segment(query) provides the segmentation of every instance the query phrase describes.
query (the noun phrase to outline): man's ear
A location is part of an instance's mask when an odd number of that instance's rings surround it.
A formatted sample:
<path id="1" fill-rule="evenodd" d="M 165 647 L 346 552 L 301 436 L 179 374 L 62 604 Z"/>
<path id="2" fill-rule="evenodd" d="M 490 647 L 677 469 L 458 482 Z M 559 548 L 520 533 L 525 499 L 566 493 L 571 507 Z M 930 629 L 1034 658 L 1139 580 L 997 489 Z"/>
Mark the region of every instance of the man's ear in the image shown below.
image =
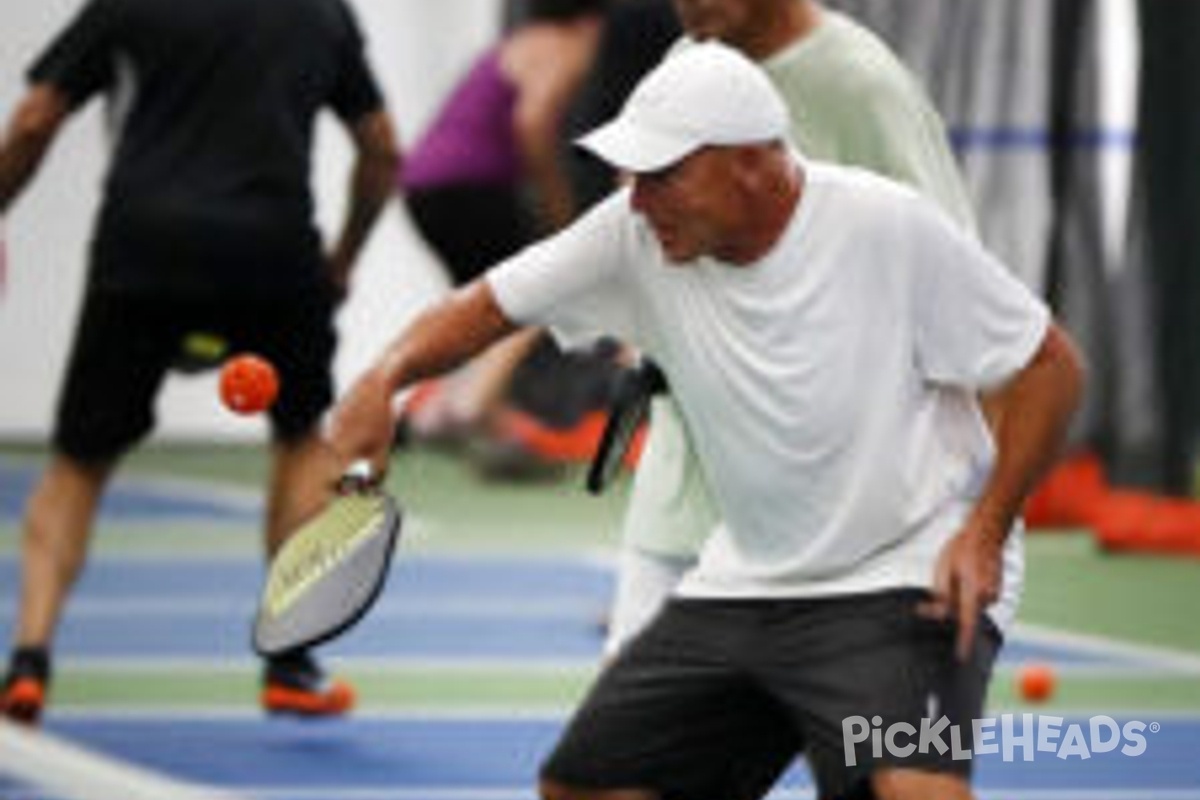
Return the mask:
<path id="1" fill-rule="evenodd" d="M 769 150 L 760 146 L 748 146 L 735 149 L 731 161 L 732 176 L 735 186 L 747 196 L 753 196 L 762 191 L 768 186 L 773 174 L 770 165 Z"/>

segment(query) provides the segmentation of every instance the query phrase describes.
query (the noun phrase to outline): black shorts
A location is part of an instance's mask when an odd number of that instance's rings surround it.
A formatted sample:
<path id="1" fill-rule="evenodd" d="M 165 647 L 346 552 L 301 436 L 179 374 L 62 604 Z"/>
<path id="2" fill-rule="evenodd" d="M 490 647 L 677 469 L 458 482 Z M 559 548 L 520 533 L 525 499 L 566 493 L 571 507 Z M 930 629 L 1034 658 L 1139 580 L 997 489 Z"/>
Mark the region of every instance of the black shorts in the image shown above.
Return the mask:
<path id="1" fill-rule="evenodd" d="M 673 600 L 643 634 L 633 640 L 597 681 L 543 767 L 542 776 L 567 785 L 592 789 L 651 788 L 666 800 L 747 800 L 764 795 L 798 754 L 804 753 L 822 798 L 870 798 L 869 775 L 879 767 L 912 768 L 970 776 L 971 764 L 933 746 L 898 757 L 884 747 L 878 757 L 872 752 L 872 735 L 846 752 L 843 731 L 846 720 L 863 719 L 871 731 L 905 721 L 918 731 L 927 717 L 935 728 L 942 714 L 965 733 L 964 746 L 969 747 L 972 720 L 980 718 L 1000 638 L 995 626 L 985 623 L 972 660 L 964 665 L 954 660 L 954 626 L 925 619 L 914 613 L 924 591 L 900 590 L 875 594 L 811 600 Z"/>
<path id="2" fill-rule="evenodd" d="M 333 400 L 332 359 L 336 345 L 332 293 L 319 285 L 310 291 L 259 300 L 204 299 L 189 300 L 134 293 L 97 290 L 86 293 L 58 405 L 53 441 L 56 450 L 81 461 L 98 462 L 115 458 L 153 430 L 155 400 L 167 371 L 182 361 L 185 340 L 196 333 L 210 334 L 226 341 L 229 354 L 246 351 L 256 352 L 271 361 L 280 373 L 280 396 L 269 412 L 273 437 L 281 442 L 297 439 L 310 432 Z M 214 391 L 214 412 L 223 410 Z"/>
<path id="3" fill-rule="evenodd" d="M 514 186 L 502 185 L 451 185 L 443 187 L 415 188 L 406 193 L 406 205 L 418 231 L 447 269 L 455 286 L 466 284 L 531 242 L 536 233 L 534 224 L 520 191 Z"/>

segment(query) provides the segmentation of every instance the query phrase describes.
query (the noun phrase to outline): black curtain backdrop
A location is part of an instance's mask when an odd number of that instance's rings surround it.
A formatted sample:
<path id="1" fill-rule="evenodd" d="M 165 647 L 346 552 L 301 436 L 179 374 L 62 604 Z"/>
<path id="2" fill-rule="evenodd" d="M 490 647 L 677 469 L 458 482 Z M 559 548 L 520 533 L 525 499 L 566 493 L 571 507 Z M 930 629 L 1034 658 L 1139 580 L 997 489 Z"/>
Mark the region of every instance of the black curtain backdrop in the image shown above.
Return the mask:
<path id="1" fill-rule="evenodd" d="M 1162 412 L 1166 432 L 1160 466 L 1163 485 L 1180 494 L 1192 490 L 1200 420 L 1200 90 L 1200 4 L 1191 0 L 1141 0 L 1141 77 L 1140 86 L 1138 174 L 1143 229 L 1137 237 L 1151 280 L 1156 321 L 1156 371 L 1163 390 Z"/>
<path id="2" fill-rule="evenodd" d="M 1191 493 L 1200 432 L 1200 92 L 1200 0 L 1136 0 L 1141 53 L 1138 119 L 1127 251 L 1112 262 L 1105 252 L 1099 169 L 1103 148 L 1124 146 L 1121 133 L 1099 127 L 1099 66 L 1105 55 L 1098 33 L 1098 0 L 824 0 L 878 32 L 922 82 L 950 128 L 977 208 L 984 242 L 1048 300 L 1082 346 L 1089 365 L 1089 392 L 1072 434 L 1072 445 L 1101 452 L 1114 482 L 1178 494 Z M 669 0 L 627 0 L 606 42 L 593 80 L 584 90 L 569 126 L 574 134 L 614 112 L 624 94 L 674 37 Z M 575 162 L 576 179 L 584 198 L 593 200 L 607 189 L 609 177 L 593 164 Z M 522 0 L 508 0 L 509 19 Z"/>

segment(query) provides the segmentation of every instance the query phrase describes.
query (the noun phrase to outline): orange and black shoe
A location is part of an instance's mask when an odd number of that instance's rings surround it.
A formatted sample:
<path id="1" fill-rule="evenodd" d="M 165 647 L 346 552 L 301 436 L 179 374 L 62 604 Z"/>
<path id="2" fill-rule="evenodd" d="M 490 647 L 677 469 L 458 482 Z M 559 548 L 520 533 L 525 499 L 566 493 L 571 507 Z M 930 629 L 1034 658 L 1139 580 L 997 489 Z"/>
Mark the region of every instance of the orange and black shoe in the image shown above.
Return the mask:
<path id="1" fill-rule="evenodd" d="M 352 687 L 344 681 L 327 676 L 310 655 L 302 651 L 268 659 L 264 669 L 261 704 L 267 713 L 311 717 L 337 717 L 347 714 L 355 705 L 355 693 Z"/>
<path id="2" fill-rule="evenodd" d="M 3 693 L 0 697 L 0 715 L 13 721 L 28 725 L 38 725 L 47 699 L 50 678 L 49 657 L 45 648 L 17 648 L 12 655 L 9 671 L 4 683 Z"/>

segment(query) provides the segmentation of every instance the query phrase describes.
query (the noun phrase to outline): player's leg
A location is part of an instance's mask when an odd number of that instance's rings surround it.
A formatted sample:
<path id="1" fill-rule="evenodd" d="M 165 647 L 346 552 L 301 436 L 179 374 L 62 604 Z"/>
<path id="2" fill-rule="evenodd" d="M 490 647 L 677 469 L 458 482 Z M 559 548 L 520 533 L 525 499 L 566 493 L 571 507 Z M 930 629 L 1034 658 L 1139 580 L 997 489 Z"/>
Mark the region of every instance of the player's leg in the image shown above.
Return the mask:
<path id="1" fill-rule="evenodd" d="M 271 438 L 271 466 L 268 480 L 264 526 L 264 551 L 269 558 L 300 523 L 319 510 L 328 498 L 336 470 L 319 437 L 320 420 L 334 399 L 332 365 L 336 345 L 332 297 L 315 286 L 310 292 L 299 292 L 284 302 L 254 301 L 212 310 L 215 315 L 224 315 L 233 349 L 259 353 L 277 368 L 280 387 L 278 398 L 269 411 Z"/>
<path id="2" fill-rule="evenodd" d="M 968 778 L 958 775 L 932 773 L 920 770 L 883 770 L 873 776 L 872 785 L 877 800 L 924 800 L 937 797 L 941 800 L 971 800 L 973 796 Z"/>
<path id="3" fill-rule="evenodd" d="M 561 416 L 574 417 L 573 392 L 555 391 L 557 380 L 569 384 L 569 389 L 583 388 L 589 382 L 575 380 L 568 366 L 586 362 L 565 359 L 553 346 L 548 346 L 539 330 L 514 333 L 438 384 L 439 390 L 406 415 L 406 431 L 414 440 L 476 446 L 468 452 L 485 478 L 532 478 L 556 476 L 559 470 L 553 457 L 515 432 L 508 412 L 518 410 L 557 432 L 574 424 L 557 422 L 551 409 L 568 411 Z M 534 240 L 539 227 L 520 182 L 465 181 L 456 175 L 451 181 L 409 187 L 404 196 L 411 220 L 448 274 L 452 285 L 463 286 Z M 598 366 L 588 372 L 599 377 Z"/>
<path id="4" fill-rule="evenodd" d="M 611 658 L 638 633 L 643 630 L 662 608 L 684 574 L 695 563 L 693 558 L 664 555 L 645 551 L 627 542 L 622 544 L 619 555 L 616 586 L 603 651 L 606 658 Z"/>
<path id="5" fill-rule="evenodd" d="M 269 557 L 304 520 L 315 513 L 329 497 L 330 457 L 313 427 L 309 434 L 272 442 L 272 465 L 268 487 L 265 545 Z M 328 677 L 306 649 L 270 658 L 266 664 L 261 702 L 265 709 L 273 713 L 289 713 L 311 716 L 339 715 L 348 711 L 355 705 L 355 694 L 352 687 L 343 680 Z"/>
<path id="6" fill-rule="evenodd" d="M 16 642 L 21 645 L 45 645 L 53 636 L 66 595 L 82 570 L 97 507 L 113 465 L 109 462 L 89 464 L 60 453 L 53 455 L 29 498 L 25 512 L 21 559 L 22 564 L 20 606 L 21 610 L 16 629 Z"/>
<path id="7" fill-rule="evenodd" d="M 933 680 L 934 688 L 927 697 L 927 714 L 930 697 L 937 697 L 944 706 L 933 709 L 938 715 L 933 722 L 944 714 L 953 726 L 958 726 L 968 747 L 973 731 L 972 723 L 983 716 L 984 706 L 994 664 L 1002 643 L 1002 636 L 989 619 L 985 619 L 975 645 L 971 660 L 964 664 L 954 658 L 951 648 L 952 637 L 938 632 L 929 635 L 937 643 L 924 650 L 926 663 L 936 664 Z M 951 758 L 941 758 L 934 769 L 910 769 L 901 758 L 891 767 L 885 765 L 871 775 L 871 785 L 878 800 L 919 800 L 930 797 L 946 798 L 950 800 L 970 800 L 973 796 L 970 783 L 972 770 L 970 761 L 955 761 Z"/>
<path id="8" fill-rule="evenodd" d="M 270 465 L 267 488 L 264 547 L 266 556 L 271 558 L 290 533 L 323 507 L 329 496 L 330 488 L 330 476 L 336 469 L 331 455 L 320 439 L 318 429 L 314 426 L 301 435 L 272 441 Z"/>
<path id="9" fill-rule="evenodd" d="M 28 501 L 22 545 L 21 595 L 12 656 L 1 705 L 5 716 L 36 723 L 45 703 L 51 677 L 51 643 L 70 591 L 84 567 L 95 514 L 108 479 L 121 454 L 144 436 L 153 426 L 152 405 L 170 357 L 170 329 L 177 315 L 157 304 L 99 293 L 88 293 L 78 326 L 57 410 L 51 459 Z"/>
<path id="10" fill-rule="evenodd" d="M 649 431 L 635 475 L 628 508 L 623 522 L 616 591 L 610 613 L 610 630 L 605 649 L 606 653 L 613 653 L 651 620 L 674 588 L 682 574 L 694 564 L 701 546 L 718 520 L 716 510 L 694 454 L 680 412 L 669 396 L 657 396 L 652 400 Z"/>
<path id="11" fill-rule="evenodd" d="M 280 395 L 270 410 L 271 437 L 271 469 L 268 481 L 263 535 L 265 552 L 269 557 L 302 522 L 318 510 L 329 497 L 333 473 L 330 458 L 318 435 L 320 419 L 333 399 L 332 361 L 336 345 L 331 295 L 316 288 L 311 292 L 289 297 L 287 302 L 266 300 L 217 309 L 213 312 L 225 317 L 234 348 L 258 352 L 276 366 L 280 377 Z M 340 715 L 352 709 L 356 699 L 349 683 L 328 676 L 307 649 L 269 658 L 263 668 L 261 704 L 268 712 L 312 716 Z"/>
<path id="12" fill-rule="evenodd" d="M 766 794 L 804 745 L 799 732 L 780 705 L 748 677 L 744 634 L 749 626 L 745 603 L 703 600 L 671 600 L 660 615 L 604 669 L 540 771 L 540 787 L 543 797 L 558 800 L 584 798 L 672 798 L 676 800 L 752 800 Z"/>
<path id="13" fill-rule="evenodd" d="M 504 406 L 513 376 L 517 368 L 537 344 L 542 332 L 537 329 L 526 329 L 511 335 L 487 350 L 464 368 L 455 378 L 452 395 L 448 398 L 450 416 L 454 421 L 494 433 L 499 422 L 497 415 Z"/>
<path id="14" fill-rule="evenodd" d="M 943 624 L 916 621 L 916 639 L 925 641 L 912 648 L 931 683 L 926 696 L 926 714 L 934 724 L 944 715 L 952 726 L 958 726 L 967 747 L 971 748 L 972 722 L 982 716 L 994 664 L 1002 644 L 1001 634 L 989 618 L 985 617 L 969 663 L 958 662 L 951 650 L 953 630 L 947 631 Z M 871 786 L 878 800 L 921 800 L 932 796 L 949 800 L 969 800 L 973 797 L 970 782 L 972 772 L 970 760 L 955 762 L 952 757 L 939 759 L 934 768 L 911 769 L 902 759 L 883 765 L 871 774 Z"/>
<path id="15" fill-rule="evenodd" d="M 969 745 L 974 720 L 980 718 L 993 665 L 1001 637 L 990 621 L 985 621 L 970 662 L 959 662 L 954 655 L 954 626 L 922 618 L 916 604 L 927 595 L 921 590 L 896 590 L 798 602 L 794 613 L 782 616 L 774 634 L 785 657 L 769 669 L 771 685 L 788 703 L 805 730 L 809 764 L 823 797 L 871 797 L 895 800 L 923 797 L 970 798 L 971 759 L 956 756 L 951 737 L 957 735 Z M 916 735 L 923 730 L 938 730 L 942 746 Z"/>
<path id="16" fill-rule="evenodd" d="M 81 572 L 86 555 L 96 509 L 110 469 L 110 464 L 90 465 L 57 453 L 46 469 L 28 501 L 24 522 L 21 557 L 20 602 L 13 649 L 0 706 L 5 717 L 27 723 L 37 723 L 46 702 L 51 676 L 50 643 L 70 590 Z"/>

